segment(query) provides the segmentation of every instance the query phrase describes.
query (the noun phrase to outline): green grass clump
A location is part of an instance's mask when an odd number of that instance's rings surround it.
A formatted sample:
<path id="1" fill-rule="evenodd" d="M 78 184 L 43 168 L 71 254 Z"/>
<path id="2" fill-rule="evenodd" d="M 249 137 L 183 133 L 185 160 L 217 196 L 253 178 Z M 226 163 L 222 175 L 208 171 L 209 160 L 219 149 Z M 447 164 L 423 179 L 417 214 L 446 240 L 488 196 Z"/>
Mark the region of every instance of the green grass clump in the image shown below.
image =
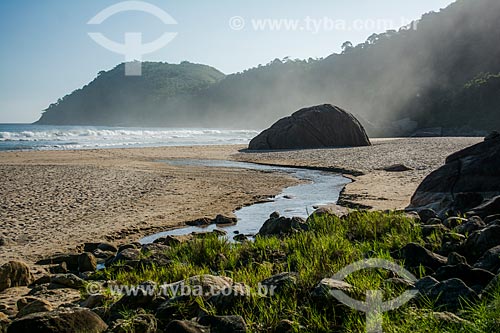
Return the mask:
<path id="1" fill-rule="evenodd" d="M 250 297 L 239 301 L 227 309 L 219 311 L 201 299 L 196 299 L 193 303 L 211 313 L 221 315 L 240 315 L 246 320 L 251 332 L 272 332 L 282 319 L 294 321 L 296 332 L 365 332 L 365 315 L 334 302 L 319 302 L 311 296 L 311 291 L 324 278 L 331 277 L 345 266 L 366 258 L 376 258 L 391 259 L 390 253 L 409 243 L 424 244 L 420 227 L 414 220 L 401 213 L 356 212 L 343 219 L 334 216 L 309 218 L 309 230 L 286 237 L 259 237 L 253 242 L 237 244 L 215 237 L 211 237 L 173 246 L 164 253 L 174 261 L 167 267 L 149 267 L 144 269 L 130 270 L 111 269 L 100 273 L 102 277 L 126 285 L 135 285 L 145 281 L 154 281 L 161 284 L 179 281 L 195 275 L 210 274 L 230 277 L 236 282 L 245 283 L 255 292 L 260 281 L 282 272 L 294 272 L 298 273 L 297 286 L 285 292 L 266 297 L 255 294 Z M 460 314 L 464 321 L 457 323 L 435 319 L 432 303 L 418 307 L 411 302 L 396 310 L 384 314 L 384 332 L 495 332 L 500 322 L 500 289 L 489 298 L 463 309 Z M 345 280 L 355 287 L 353 297 L 363 301 L 367 290 L 383 290 L 385 299 L 391 299 L 400 295 L 407 289 L 385 282 L 394 275 L 390 272 L 377 269 L 357 271 Z"/>

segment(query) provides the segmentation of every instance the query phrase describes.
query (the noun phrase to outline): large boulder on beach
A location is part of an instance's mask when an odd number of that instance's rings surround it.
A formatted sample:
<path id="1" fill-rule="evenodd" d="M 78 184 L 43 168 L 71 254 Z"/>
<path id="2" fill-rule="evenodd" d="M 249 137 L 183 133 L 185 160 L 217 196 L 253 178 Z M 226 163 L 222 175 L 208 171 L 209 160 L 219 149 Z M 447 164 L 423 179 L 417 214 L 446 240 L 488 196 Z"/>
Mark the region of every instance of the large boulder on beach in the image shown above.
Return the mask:
<path id="1" fill-rule="evenodd" d="M 323 148 L 334 147 L 344 147 L 367 146 L 371 144 L 365 130 L 361 124 L 353 115 L 338 107 L 328 104 L 301 109 L 290 116 L 280 120 L 253 139 L 249 145 L 249 150 L 306 149 Z"/>
<path id="2" fill-rule="evenodd" d="M 409 209 L 416 210 L 427 208 L 433 209 L 441 216 L 445 216 L 448 212 L 461 213 L 466 213 L 482 203 L 483 199 L 490 199 L 500 194 L 500 137 L 495 137 L 450 155 L 446 160 L 445 165 L 435 171 L 425 178 L 412 197 Z M 493 214 L 490 210 L 487 214 Z"/>

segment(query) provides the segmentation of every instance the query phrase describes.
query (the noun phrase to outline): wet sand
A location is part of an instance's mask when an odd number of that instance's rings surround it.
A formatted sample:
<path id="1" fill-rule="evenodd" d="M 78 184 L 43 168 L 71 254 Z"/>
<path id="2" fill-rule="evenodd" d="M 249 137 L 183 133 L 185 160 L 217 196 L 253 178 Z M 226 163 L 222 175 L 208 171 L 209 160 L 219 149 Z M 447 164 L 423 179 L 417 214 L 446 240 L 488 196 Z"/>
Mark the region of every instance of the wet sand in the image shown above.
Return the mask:
<path id="1" fill-rule="evenodd" d="M 435 138 L 413 139 L 387 139 L 373 140 L 374 145 L 370 147 L 273 152 L 239 152 L 245 146 L 213 146 L 32 152 L 0 152 L 0 177 L 2 184 L 0 188 L 0 238 L 4 239 L 5 245 L 0 246 L 0 263 L 15 259 L 31 262 L 54 253 L 74 250 L 85 242 L 110 241 L 118 244 L 136 240 L 143 236 L 181 226 L 186 221 L 206 216 L 213 217 L 218 214 L 231 215 L 235 209 L 280 193 L 282 189 L 298 182 L 287 175 L 249 170 L 199 167 L 175 167 L 158 161 L 172 158 L 227 159 L 280 165 L 325 168 L 342 172 L 356 181 L 347 186 L 342 195 L 342 201 L 378 209 L 401 209 L 407 206 L 414 191 L 424 177 L 442 164 L 447 155 L 483 140 L 478 138 Z M 394 164 L 404 164 L 414 170 L 394 173 L 379 170 Z"/>

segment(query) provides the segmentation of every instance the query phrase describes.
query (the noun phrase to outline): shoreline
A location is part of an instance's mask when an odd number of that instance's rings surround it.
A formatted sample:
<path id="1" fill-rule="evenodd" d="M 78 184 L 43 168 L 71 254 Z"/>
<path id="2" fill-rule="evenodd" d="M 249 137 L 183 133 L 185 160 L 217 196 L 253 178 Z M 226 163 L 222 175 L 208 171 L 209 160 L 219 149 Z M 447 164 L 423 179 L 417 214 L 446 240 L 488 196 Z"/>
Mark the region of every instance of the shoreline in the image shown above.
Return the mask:
<path id="1" fill-rule="evenodd" d="M 338 172 L 354 181 L 341 190 L 339 203 L 345 206 L 369 207 L 375 210 L 398 210 L 406 207 L 413 192 L 424 177 L 443 163 L 446 156 L 482 140 L 478 138 L 447 138 L 413 139 L 374 139 L 372 147 L 344 148 L 273 152 L 242 152 L 243 146 L 197 146 L 25 152 L 0 152 L 0 174 L 6 181 L 0 196 L 0 219 L 5 225 L 0 237 L 7 239 L 6 245 L 0 247 L 0 264 L 10 260 L 34 261 L 57 252 L 78 251 L 85 242 L 105 241 L 119 243 L 138 240 L 144 236 L 181 227 L 188 221 L 207 216 L 212 217 L 218 214 L 232 216 L 233 211 L 279 194 L 284 188 L 300 183 L 297 179 L 281 174 L 238 169 L 173 166 L 158 161 L 170 159 L 207 159 L 228 160 Z M 398 163 L 408 165 L 413 171 L 390 173 L 379 168 Z"/>

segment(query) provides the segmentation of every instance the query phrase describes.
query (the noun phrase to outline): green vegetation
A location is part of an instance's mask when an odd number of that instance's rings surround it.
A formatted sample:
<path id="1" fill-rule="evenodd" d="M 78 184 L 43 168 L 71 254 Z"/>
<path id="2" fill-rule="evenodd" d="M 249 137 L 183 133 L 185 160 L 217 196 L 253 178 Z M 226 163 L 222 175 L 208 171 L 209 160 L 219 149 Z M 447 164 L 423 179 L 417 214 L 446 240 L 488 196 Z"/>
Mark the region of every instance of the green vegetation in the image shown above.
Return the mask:
<path id="1" fill-rule="evenodd" d="M 500 74 L 481 73 L 457 90 L 449 92 L 447 96 L 441 101 L 436 104 L 433 109 L 435 112 L 431 113 L 427 119 L 427 123 L 432 124 L 439 123 L 445 121 L 451 126 L 466 126 L 470 128 L 477 128 L 498 129 L 498 124 L 496 121 L 499 115 L 500 107 Z"/>
<path id="2" fill-rule="evenodd" d="M 99 273 L 96 278 L 114 280 L 123 285 L 136 285 L 145 281 L 154 281 L 158 283 L 171 283 L 201 274 L 210 274 L 230 277 L 236 282 L 242 282 L 253 288 L 253 295 L 222 311 L 218 311 L 200 298 L 179 304 L 178 314 L 189 319 L 200 307 L 211 313 L 222 314 L 238 314 L 245 318 L 252 332 L 270 332 L 283 318 L 297 323 L 296 332 L 365 332 L 365 315 L 333 302 L 319 302 L 311 296 L 311 292 L 321 279 L 329 277 L 347 265 L 368 257 L 391 259 L 390 253 L 410 242 L 424 244 L 420 228 L 413 219 L 398 213 L 363 213 L 359 212 L 344 219 L 333 217 L 316 218 L 310 221 L 310 230 L 284 238 L 258 238 L 253 242 L 233 244 L 216 237 L 201 239 L 171 247 L 166 254 L 174 261 L 170 267 L 152 267 L 131 271 L 118 266 Z M 492 332 L 496 330 L 500 316 L 500 288 L 490 300 L 484 299 L 478 304 L 472 305 L 459 313 L 465 321 L 458 323 L 439 320 L 434 316 L 432 302 L 410 303 L 397 310 L 384 314 L 384 332 Z M 355 287 L 354 296 L 360 300 L 365 300 L 365 291 L 382 289 L 387 300 L 399 295 L 407 289 L 387 282 L 388 278 L 393 277 L 389 272 L 377 269 L 359 271 L 348 277 L 347 281 Z M 260 281 L 280 272 L 298 272 L 298 285 L 274 296 L 264 297 L 258 295 L 255 289 Z M 418 279 L 426 274 L 422 268 L 417 274 Z"/>
<path id="3" fill-rule="evenodd" d="M 224 78 L 224 74 L 212 67 L 186 62 L 176 65 L 165 63 L 143 62 L 141 76 L 124 76 L 125 65 L 121 64 L 109 71 L 101 71 L 96 79 L 84 87 L 64 97 L 45 110 L 38 124 L 76 125 L 131 126 L 175 126 L 174 121 L 182 120 L 182 115 L 177 108 L 179 103 L 187 96 L 191 96 Z"/>
<path id="4" fill-rule="evenodd" d="M 185 63 L 177 65 L 145 63 L 143 78 L 124 77 L 123 65 L 101 75 L 88 86 L 75 92 L 48 108 L 40 121 L 41 124 L 65 124 L 232 127 L 249 128 L 263 128 L 305 106 L 329 103 L 340 106 L 360 117 L 371 136 L 410 135 L 416 126 L 406 128 L 393 123 L 404 118 L 417 123 L 417 128 L 432 127 L 454 128 L 467 126 L 473 129 L 492 130 L 500 128 L 498 78 L 491 76 L 478 86 L 475 79 L 481 73 L 500 73 L 500 30 L 498 24 L 500 17 L 500 2 L 496 0 L 459 0 L 438 13 L 432 12 L 424 15 L 418 24 L 370 36 L 366 42 L 358 45 L 346 41 L 342 46 L 343 52 L 320 59 L 299 60 L 277 59 L 265 65 L 227 76 L 210 67 Z"/>

